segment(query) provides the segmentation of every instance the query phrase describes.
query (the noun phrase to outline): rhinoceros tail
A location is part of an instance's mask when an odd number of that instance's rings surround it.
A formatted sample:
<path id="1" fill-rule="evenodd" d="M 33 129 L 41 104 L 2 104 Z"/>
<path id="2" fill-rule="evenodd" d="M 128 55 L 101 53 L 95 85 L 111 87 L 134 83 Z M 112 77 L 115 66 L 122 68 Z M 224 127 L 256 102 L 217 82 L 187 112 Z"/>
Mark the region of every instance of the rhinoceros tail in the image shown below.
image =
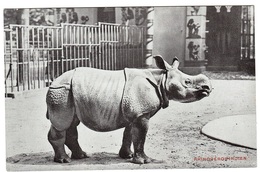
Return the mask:
<path id="1" fill-rule="evenodd" d="M 46 118 L 49 119 L 49 116 L 48 109 L 46 113 Z"/>

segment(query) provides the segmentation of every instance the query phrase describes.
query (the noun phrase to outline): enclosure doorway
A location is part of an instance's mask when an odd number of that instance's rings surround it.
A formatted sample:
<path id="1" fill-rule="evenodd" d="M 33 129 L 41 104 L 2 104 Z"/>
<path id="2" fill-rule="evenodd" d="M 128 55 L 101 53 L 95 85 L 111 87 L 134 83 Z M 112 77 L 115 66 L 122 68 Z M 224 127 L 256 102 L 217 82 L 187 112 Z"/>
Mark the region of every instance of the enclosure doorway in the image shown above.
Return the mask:
<path id="1" fill-rule="evenodd" d="M 241 12 L 242 6 L 237 6 L 208 6 L 207 9 L 207 30 L 208 32 L 206 38 L 206 44 L 208 47 L 208 67 L 214 69 L 219 68 L 224 69 L 222 68 L 233 70 L 237 70 L 240 58 L 241 42 Z"/>

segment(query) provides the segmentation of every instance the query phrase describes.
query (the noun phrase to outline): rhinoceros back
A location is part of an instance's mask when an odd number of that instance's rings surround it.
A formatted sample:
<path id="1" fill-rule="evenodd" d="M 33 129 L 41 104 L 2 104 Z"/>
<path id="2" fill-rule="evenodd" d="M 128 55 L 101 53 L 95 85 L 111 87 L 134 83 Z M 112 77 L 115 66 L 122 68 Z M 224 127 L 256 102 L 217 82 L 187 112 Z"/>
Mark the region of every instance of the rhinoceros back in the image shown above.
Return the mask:
<path id="1" fill-rule="evenodd" d="M 98 131 L 109 131 L 117 129 L 123 127 L 125 121 L 120 108 L 121 104 L 125 81 L 124 71 L 109 71 L 101 70 L 90 68 L 77 68 L 74 73 L 72 80 L 72 91 L 75 105 L 76 109 L 76 113 L 81 122 L 91 129 Z"/>

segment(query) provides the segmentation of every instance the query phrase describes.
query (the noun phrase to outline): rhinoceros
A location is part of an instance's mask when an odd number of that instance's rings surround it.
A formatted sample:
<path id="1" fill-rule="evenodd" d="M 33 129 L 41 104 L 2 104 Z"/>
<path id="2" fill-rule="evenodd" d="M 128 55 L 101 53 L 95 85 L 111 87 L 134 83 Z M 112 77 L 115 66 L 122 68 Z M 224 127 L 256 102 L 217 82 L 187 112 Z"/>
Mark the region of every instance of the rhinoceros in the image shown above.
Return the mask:
<path id="1" fill-rule="evenodd" d="M 88 157 L 79 145 L 77 127 L 81 122 L 90 129 L 101 132 L 113 131 L 117 129 L 124 128 L 122 145 L 118 155 L 122 158 L 132 158 L 132 162 L 140 164 L 148 163 L 154 160 L 146 155 L 144 151 L 144 146 L 148 127 L 149 119 L 157 113 L 162 108 L 166 108 L 169 104 L 169 100 L 173 100 L 185 103 L 199 100 L 209 95 L 212 90 L 210 80 L 206 76 L 201 74 L 194 76 L 187 75 L 178 70 L 179 62 L 177 58 L 174 58 L 172 65 L 168 64 L 160 55 L 154 57 L 156 64 L 158 68 L 144 69 L 125 68 L 124 70 L 110 71 L 84 67 L 77 68 L 66 72 L 53 81 L 46 95 L 47 109 L 47 118 L 51 121 L 51 126 L 48 135 L 48 139 L 54 150 L 54 162 L 65 163 L 71 162 L 71 159 L 79 159 Z M 65 145 L 72 151 L 71 158 L 65 152 Z M 130 148 L 133 142 L 134 152 L 132 152 Z"/>

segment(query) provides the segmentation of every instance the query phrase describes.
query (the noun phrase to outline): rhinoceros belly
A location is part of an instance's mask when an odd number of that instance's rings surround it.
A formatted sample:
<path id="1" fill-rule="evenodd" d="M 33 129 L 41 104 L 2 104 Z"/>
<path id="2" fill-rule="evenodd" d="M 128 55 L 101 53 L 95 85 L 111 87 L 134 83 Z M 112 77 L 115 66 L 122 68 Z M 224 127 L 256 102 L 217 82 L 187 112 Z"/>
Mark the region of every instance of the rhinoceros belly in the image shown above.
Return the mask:
<path id="1" fill-rule="evenodd" d="M 110 71 L 100 70 L 89 68 L 78 68 L 75 72 L 72 81 L 72 88 L 75 105 L 76 109 L 76 113 L 79 118 L 81 122 L 91 129 L 98 131 L 109 131 L 114 130 L 120 128 L 124 126 L 126 122 L 123 117 L 121 111 L 121 101 L 125 82 L 124 71 Z"/>

